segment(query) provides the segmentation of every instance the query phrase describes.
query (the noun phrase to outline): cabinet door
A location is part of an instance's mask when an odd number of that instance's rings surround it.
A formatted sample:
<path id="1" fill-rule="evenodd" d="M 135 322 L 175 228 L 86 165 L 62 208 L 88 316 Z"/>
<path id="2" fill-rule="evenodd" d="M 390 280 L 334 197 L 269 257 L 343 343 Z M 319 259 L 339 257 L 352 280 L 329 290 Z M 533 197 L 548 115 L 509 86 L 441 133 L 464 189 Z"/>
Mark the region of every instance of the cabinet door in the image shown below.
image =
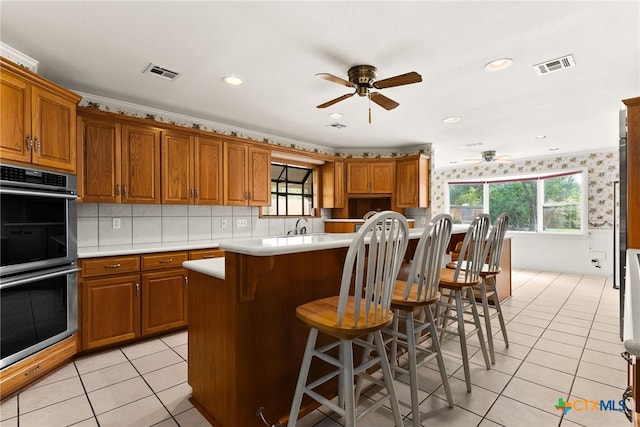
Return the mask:
<path id="1" fill-rule="evenodd" d="M 271 172 L 270 151 L 266 149 L 254 147 L 249 147 L 248 152 L 248 179 L 249 205 L 254 206 L 267 206 L 271 205 L 271 193 L 270 189 L 271 179 Z"/>
<path id="2" fill-rule="evenodd" d="M 79 140 L 78 145 L 79 149 L 78 168 L 78 192 L 83 202 L 102 203 L 120 203 L 121 185 L 120 181 L 121 173 L 121 125 L 113 121 L 79 117 Z"/>
<path id="3" fill-rule="evenodd" d="M 132 339 L 140 336 L 140 276 L 135 274 L 130 276 L 118 276 L 105 279 L 85 280 L 81 285 L 81 304 L 82 322 L 80 328 L 82 332 L 82 349 L 88 349 L 95 348 Z"/>
<path id="4" fill-rule="evenodd" d="M 142 335 L 149 334 L 185 326 L 187 322 L 187 278 L 185 269 L 177 269 L 156 273 L 147 273 L 142 275 L 142 299 L 141 303 L 142 317 Z"/>
<path id="5" fill-rule="evenodd" d="M 392 193 L 394 189 L 394 166 L 395 166 L 394 162 L 374 162 L 369 165 L 370 169 L 370 193 Z"/>
<path id="6" fill-rule="evenodd" d="M 225 189 L 224 194 L 224 205 L 247 205 L 247 187 L 246 183 L 247 177 L 247 155 L 248 147 L 242 144 L 224 143 L 224 162 L 225 176 L 224 185 Z"/>
<path id="7" fill-rule="evenodd" d="M 396 163 L 396 199 L 395 203 L 398 208 L 424 208 L 429 207 L 430 201 L 430 157 L 422 156 L 400 159 Z"/>
<path id="8" fill-rule="evenodd" d="M 76 103 L 66 98 L 44 89 L 33 86 L 31 91 L 32 97 L 32 110 L 33 152 L 32 163 L 62 169 L 76 173 Z"/>
<path id="9" fill-rule="evenodd" d="M 193 173 L 192 138 L 188 135 L 169 132 L 162 132 L 162 149 L 161 153 L 162 165 L 162 198 L 161 200 L 163 204 L 189 204 L 193 203 L 195 193 L 193 184 Z"/>
<path id="10" fill-rule="evenodd" d="M 196 200 L 196 204 L 209 205 L 221 205 L 223 202 L 223 142 L 215 139 L 199 136 L 195 138 L 194 151 L 194 183 Z"/>
<path id="11" fill-rule="evenodd" d="M 25 81 L 5 72 L 0 72 L 0 158 L 25 162 L 31 162 L 31 150 L 29 142 L 31 136 L 31 108 L 30 87 Z"/>
<path id="12" fill-rule="evenodd" d="M 352 163 L 347 163 L 347 193 L 370 193 L 369 184 L 369 165 L 364 162 L 356 162 Z"/>
<path id="13" fill-rule="evenodd" d="M 139 126 L 123 125 L 122 150 L 122 203 L 150 203 L 159 204 L 161 199 L 160 194 L 160 133 L 158 129 Z"/>
<path id="14" fill-rule="evenodd" d="M 322 184 L 323 208 L 345 208 L 345 187 L 344 162 L 326 162 L 322 168 Z"/>

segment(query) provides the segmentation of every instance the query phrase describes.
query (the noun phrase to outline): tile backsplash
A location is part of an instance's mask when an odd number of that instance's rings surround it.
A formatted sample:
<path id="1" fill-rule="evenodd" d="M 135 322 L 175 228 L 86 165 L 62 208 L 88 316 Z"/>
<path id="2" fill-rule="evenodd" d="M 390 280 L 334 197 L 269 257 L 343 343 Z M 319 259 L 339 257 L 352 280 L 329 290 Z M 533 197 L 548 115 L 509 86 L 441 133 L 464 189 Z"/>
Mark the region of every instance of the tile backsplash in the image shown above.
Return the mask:
<path id="1" fill-rule="evenodd" d="M 86 247 L 186 241 L 211 240 L 236 237 L 253 237 L 283 235 L 294 229 L 297 218 L 260 218 L 258 207 L 229 206 L 163 205 L 129 204 L 110 204 L 78 203 L 78 247 Z M 330 211 L 322 209 L 322 218 L 309 218 L 308 222 L 302 221 L 300 226 L 305 226 L 308 233 L 324 232 L 323 218 L 330 218 Z M 119 224 L 119 228 L 114 227 L 114 218 Z"/>

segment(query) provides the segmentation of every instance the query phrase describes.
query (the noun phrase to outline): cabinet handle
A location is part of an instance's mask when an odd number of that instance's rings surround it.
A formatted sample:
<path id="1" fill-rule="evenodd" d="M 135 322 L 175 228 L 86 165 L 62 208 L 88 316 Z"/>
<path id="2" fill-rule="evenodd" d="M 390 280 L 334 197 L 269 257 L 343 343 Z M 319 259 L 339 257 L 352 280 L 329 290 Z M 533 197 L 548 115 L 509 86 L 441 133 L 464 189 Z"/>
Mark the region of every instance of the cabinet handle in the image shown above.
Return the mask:
<path id="1" fill-rule="evenodd" d="M 25 372 L 24 375 L 26 376 L 30 375 L 39 371 L 40 367 L 40 365 L 36 365 L 35 368 L 34 368 L 30 370 Z"/>
<path id="2" fill-rule="evenodd" d="M 135 284 L 136 288 L 136 296 L 140 296 L 140 287 L 139 283 L 137 283 Z"/>
<path id="3" fill-rule="evenodd" d="M 186 288 L 188 287 L 188 283 L 189 281 L 188 276 L 184 276 L 185 282 L 184 287 Z"/>
<path id="4" fill-rule="evenodd" d="M 193 189 L 194 193 L 194 199 L 197 199 L 198 197 L 198 189 L 196 188 Z"/>
<path id="5" fill-rule="evenodd" d="M 206 255 L 201 258 L 205 259 L 210 259 L 215 258 L 215 255 Z"/>
<path id="6" fill-rule="evenodd" d="M 251 192 L 248 192 L 248 195 L 247 200 L 251 200 Z"/>
<path id="7" fill-rule="evenodd" d="M 121 267 L 121 264 L 119 263 L 115 263 L 117 264 L 109 264 L 104 266 L 105 268 L 112 269 Z"/>
<path id="8" fill-rule="evenodd" d="M 33 141 L 30 135 L 27 135 L 26 138 L 26 149 L 27 151 L 31 151 L 33 146 Z"/>
<path id="9" fill-rule="evenodd" d="M 194 191 L 194 190 L 195 189 L 191 189 L 190 192 L 190 196 L 188 197 L 192 199 L 195 198 Z"/>
<path id="10" fill-rule="evenodd" d="M 159 263 L 164 264 L 173 262 L 173 259 L 171 258 L 169 259 L 163 259 L 159 260 Z"/>
<path id="11" fill-rule="evenodd" d="M 120 196 L 120 184 L 116 184 L 115 187 L 115 192 L 116 196 Z"/>
<path id="12" fill-rule="evenodd" d="M 36 136 L 35 138 L 34 136 L 35 145 L 34 152 L 38 153 L 40 150 L 41 143 L 39 138 Z"/>
<path id="13" fill-rule="evenodd" d="M 127 187 L 128 186 L 124 185 L 122 187 L 123 196 L 125 196 L 126 198 L 127 192 Z"/>

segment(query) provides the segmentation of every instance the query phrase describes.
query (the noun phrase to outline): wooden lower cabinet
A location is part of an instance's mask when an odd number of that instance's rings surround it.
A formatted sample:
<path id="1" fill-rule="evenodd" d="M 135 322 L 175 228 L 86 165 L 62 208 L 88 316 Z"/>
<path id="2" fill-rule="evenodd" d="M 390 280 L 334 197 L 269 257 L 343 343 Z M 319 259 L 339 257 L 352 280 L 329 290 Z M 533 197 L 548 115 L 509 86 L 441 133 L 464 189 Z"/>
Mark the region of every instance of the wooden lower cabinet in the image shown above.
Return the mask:
<path id="1" fill-rule="evenodd" d="M 11 365 L 0 372 L 0 398 L 3 399 L 16 392 L 27 385 L 41 378 L 60 366 L 70 360 L 75 356 L 77 348 L 77 335 L 75 334 L 51 346 L 44 350 Z"/>
<path id="2" fill-rule="evenodd" d="M 176 269 L 174 270 L 144 274 L 142 276 L 141 321 L 141 331 L 142 335 L 152 334 L 187 326 L 187 282 L 185 269 Z"/>
<path id="3" fill-rule="evenodd" d="M 87 280 L 82 283 L 82 319 L 81 323 L 82 339 L 82 349 L 88 349 L 97 348 L 140 337 L 140 303 L 139 299 L 140 287 L 140 275 L 133 276 L 119 276 L 102 279 Z"/>
<path id="4" fill-rule="evenodd" d="M 167 253 L 85 259 L 81 260 L 82 276 L 80 285 L 79 326 L 81 341 L 80 350 L 90 350 L 128 341 L 147 336 L 186 327 L 187 323 L 187 272 L 180 266 L 189 257 L 186 251 Z"/>

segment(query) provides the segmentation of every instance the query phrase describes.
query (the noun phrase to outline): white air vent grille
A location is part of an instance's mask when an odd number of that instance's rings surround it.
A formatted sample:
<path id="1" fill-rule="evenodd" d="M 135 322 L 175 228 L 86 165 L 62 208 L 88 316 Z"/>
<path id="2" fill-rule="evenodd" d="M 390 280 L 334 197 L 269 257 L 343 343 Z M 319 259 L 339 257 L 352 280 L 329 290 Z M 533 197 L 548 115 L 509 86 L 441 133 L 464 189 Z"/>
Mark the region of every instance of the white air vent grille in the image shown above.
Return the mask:
<path id="1" fill-rule="evenodd" d="M 337 122 L 335 123 L 325 125 L 326 127 L 330 127 L 336 129 L 341 129 L 346 127 L 347 126 Z"/>
<path id="2" fill-rule="evenodd" d="M 572 55 L 568 55 L 563 57 L 537 64 L 533 66 L 534 70 L 540 75 L 548 74 L 548 73 L 568 68 L 575 66 L 575 61 Z"/>
<path id="3" fill-rule="evenodd" d="M 151 75 L 168 80 L 172 81 L 179 77 L 181 73 L 174 71 L 168 69 L 151 63 L 143 72 L 143 74 L 147 74 Z"/>

